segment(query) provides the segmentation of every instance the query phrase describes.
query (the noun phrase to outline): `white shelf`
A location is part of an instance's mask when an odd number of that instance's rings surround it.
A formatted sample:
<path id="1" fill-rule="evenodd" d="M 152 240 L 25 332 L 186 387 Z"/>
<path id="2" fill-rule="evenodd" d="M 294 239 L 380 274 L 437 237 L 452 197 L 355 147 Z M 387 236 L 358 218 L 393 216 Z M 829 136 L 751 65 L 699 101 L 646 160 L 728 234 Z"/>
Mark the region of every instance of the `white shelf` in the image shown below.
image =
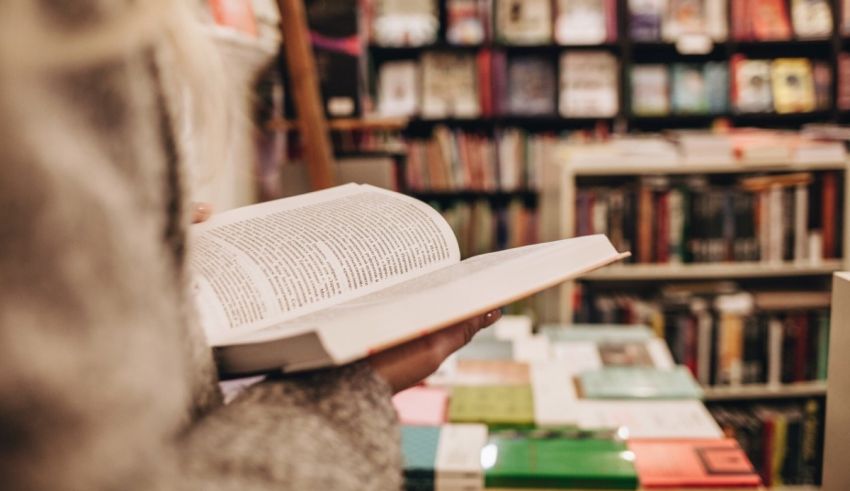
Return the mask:
<path id="1" fill-rule="evenodd" d="M 842 260 L 825 260 L 817 264 L 799 263 L 779 263 L 775 264 L 758 262 L 724 263 L 659 264 L 634 264 L 610 266 L 594 272 L 582 278 L 586 280 L 601 281 L 628 281 L 651 280 L 743 278 L 798 276 L 811 275 L 825 275 L 841 270 L 843 266 Z"/>
<path id="2" fill-rule="evenodd" d="M 735 400 L 768 399 L 822 396 L 826 394 L 827 384 L 823 381 L 814 381 L 774 386 L 759 384 L 730 387 L 710 387 L 704 388 L 704 401 Z"/>
<path id="3" fill-rule="evenodd" d="M 842 170 L 847 168 L 847 163 L 843 161 L 826 161 L 822 162 L 794 163 L 752 163 L 744 164 L 738 163 L 728 164 L 691 164 L 683 163 L 675 165 L 646 166 L 640 165 L 621 165 L 611 166 L 607 165 L 593 166 L 575 166 L 570 169 L 577 176 L 595 176 L 665 174 L 700 174 L 715 173 L 713 174 L 764 172 L 788 172 L 830 170 Z"/>

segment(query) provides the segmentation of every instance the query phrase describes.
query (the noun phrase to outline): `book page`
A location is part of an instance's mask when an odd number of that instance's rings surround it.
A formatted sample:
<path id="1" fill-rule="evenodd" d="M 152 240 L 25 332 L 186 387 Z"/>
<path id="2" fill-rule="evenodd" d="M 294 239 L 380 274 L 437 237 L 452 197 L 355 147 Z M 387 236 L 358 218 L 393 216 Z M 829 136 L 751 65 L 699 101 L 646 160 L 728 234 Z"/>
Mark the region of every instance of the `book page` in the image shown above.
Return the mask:
<path id="1" fill-rule="evenodd" d="M 504 305 L 603 265 L 624 257 L 616 251 L 605 236 L 597 235 L 528 246 L 478 256 L 379 291 L 238 339 L 241 344 L 260 343 L 280 338 L 293 331 L 318 330 L 326 348 L 337 363 L 352 361 L 407 339 L 417 337 Z"/>
<path id="2" fill-rule="evenodd" d="M 451 229 L 439 214 L 428 205 L 400 194 L 369 186 L 352 184 L 297 197 L 234 210 L 193 228 L 192 268 L 195 275 L 194 292 L 208 340 L 213 342 L 273 325 L 399 283 L 459 261 L 459 249 Z"/>

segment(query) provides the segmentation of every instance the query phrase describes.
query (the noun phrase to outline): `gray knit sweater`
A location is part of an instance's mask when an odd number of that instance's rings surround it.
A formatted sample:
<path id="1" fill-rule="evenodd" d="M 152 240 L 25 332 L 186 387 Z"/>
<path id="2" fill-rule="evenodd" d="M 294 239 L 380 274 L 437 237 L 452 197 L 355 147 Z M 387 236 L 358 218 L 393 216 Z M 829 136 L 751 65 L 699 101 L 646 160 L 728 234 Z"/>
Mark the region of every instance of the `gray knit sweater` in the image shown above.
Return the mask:
<path id="1" fill-rule="evenodd" d="M 222 404 L 212 359 L 186 297 L 184 265 L 185 204 L 181 194 L 179 153 L 157 63 L 148 50 L 90 67 L 34 73 L 0 74 L 0 487 L 5 490 L 194 489 L 399 489 L 401 480 L 397 424 L 388 386 L 364 364 L 268 381 L 252 387 L 227 406 Z M 85 20 L 78 10 L 57 13 L 59 19 Z M 39 102 L 60 110 L 40 113 Z M 62 2 L 41 2 L 48 7 Z"/>

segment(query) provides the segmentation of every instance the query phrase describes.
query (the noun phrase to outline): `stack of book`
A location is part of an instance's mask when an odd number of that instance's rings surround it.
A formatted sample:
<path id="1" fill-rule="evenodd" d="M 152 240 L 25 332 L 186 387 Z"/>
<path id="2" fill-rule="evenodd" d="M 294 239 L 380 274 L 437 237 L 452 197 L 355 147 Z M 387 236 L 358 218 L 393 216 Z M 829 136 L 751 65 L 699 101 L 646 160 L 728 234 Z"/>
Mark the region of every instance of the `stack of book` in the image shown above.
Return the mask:
<path id="1" fill-rule="evenodd" d="M 735 440 L 726 439 L 699 398 L 702 392 L 687 370 L 674 364 L 668 350 L 649 328 L 638 326 L 544 326 L 539 334 L 532 334 L 530 318 L 507 316 L 452 357 L 423 385 L 398 394 L 394 400 L 404 429 L 407 488 L 444 479 L 459 479 L 440 464 L 440 453 L 454 451 L 456 462 L 478 462 L 480 467 L 465 469 L 469 490 L 482 487 L 631 489 L 678 486 L 758 486 L 761 481 Z M 463 445 L 449 441 L 463 427 L 469 436 Z M 479 433 L 483 427 L 489 435 L 484 442 Z M 663 454 L 675 450 L 675 459 Z"/>
<path id="2" fill-rule="evenodd" d="M 575 212 L 576 235 L 607 234 L 618 249 L 633 251 L 631 260 L 637 263 L 656 263 L 665 264 L 714 262 L 813 263 L 840 257 L 841 217 L 838 194 L 839 171 L 815 172 L 744 177 L 736 183 L 713 182 L 704 175 L 683 177 L 661 176 L 629 180 L 619 186 L 582 187 L 577 190 Z"/>
<path id="3" fill-rule="evenodd" d="M 739 386 L 747 384 L 765 384 L 774 388 L 791 383 L 826 380 L 829 330 L 829 292 L 785 291 L 743 291 L 735 283 L 722 282 L 691 285 L 667 285 L 655 298 L 642 298 L 628 292 L 601 292 L 597 295 L 589 288 L 583 289 L 581 302 L 576 311 L 577 320 L 598 322 L 649 322 L 669 343 L 676 361 L 685 365 L 704 386 Z"/>

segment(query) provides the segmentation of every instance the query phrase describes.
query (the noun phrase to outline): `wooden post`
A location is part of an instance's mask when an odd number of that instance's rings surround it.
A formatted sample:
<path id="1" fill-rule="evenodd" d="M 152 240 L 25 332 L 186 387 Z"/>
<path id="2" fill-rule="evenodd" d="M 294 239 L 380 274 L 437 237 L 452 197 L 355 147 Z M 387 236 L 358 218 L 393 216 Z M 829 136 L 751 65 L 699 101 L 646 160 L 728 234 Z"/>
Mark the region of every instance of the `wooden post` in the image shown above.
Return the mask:
<path id="1" fill-rule="evenodd" d="M 303 0 L 277 0 L 282 18 L 281 22 L 287 66 L 292 86 L 291 91 L 297 114 L 297 124 L 304 148 L 307 167 L 312 189 L 317 190 L 333 186 L 335 182 L 333 171 L 333 157 L 327 122 L 322 104 L 315 60 L 310 42 L 305 8 Z"/>

